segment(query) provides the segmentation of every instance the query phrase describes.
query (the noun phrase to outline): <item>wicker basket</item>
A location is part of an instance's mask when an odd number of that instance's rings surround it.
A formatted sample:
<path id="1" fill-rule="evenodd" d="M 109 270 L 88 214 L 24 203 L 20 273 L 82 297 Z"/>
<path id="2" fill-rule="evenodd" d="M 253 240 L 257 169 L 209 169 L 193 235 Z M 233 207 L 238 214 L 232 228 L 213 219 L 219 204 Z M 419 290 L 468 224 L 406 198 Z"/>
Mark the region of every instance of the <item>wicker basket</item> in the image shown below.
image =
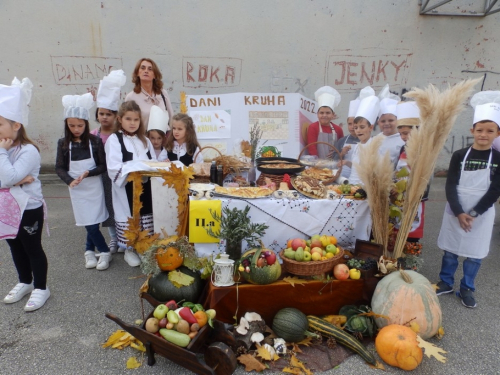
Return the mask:
<path id="1" fill-rule="evenodd" d="M 326 180 L 322 180 L 322 183 L 325 185 L 334 183 L 341 174 L 342 168 L 341 160 L 342 162 L 342 157 L 339 151 L 332 145 L 328 143 L 324 142 L 314 142 L 305 146 L 301 151 L 298 157 L 297 156 L 297 160 L 300 164 L 300 159 L 303 153 L 307 150 L 310 145 L 319 144 L 327 145 L 331 148 L 333 152 L 338 154 L 339 158 L 339 162 L 340 166 L 335 175 L 330 179 Z"/>
<path id="2" fill-rule="evenodd" d="M 283 262 L 283 266 L 286 271 L 292 274 L 303 276 L 310 276 L 317 275 L 329 272 L 333 270 L 334 266 L 340 262 L 344 254 L 344 250 L 338 245 L 339 252 L 333 257 L 327 260 L 320 261 L 300 262 L 284 257 L 284 249 L 279 254 Z"/>
<path id="3" fill-rule="evenodd" d="M 194 175 L 194 179 L 191 180 L 190 183 L 210 183 L 210 176 L 198 175 Z M 193 157 L 193 160 L 197 160 L 196 159 L 199 153 L 206 149 L 213 149 L 217 151 L 221 157 L 222 155 L 222 154 L 217 148 L 210 146 L 206 146 L 201 148 L 200 149 Z"/>

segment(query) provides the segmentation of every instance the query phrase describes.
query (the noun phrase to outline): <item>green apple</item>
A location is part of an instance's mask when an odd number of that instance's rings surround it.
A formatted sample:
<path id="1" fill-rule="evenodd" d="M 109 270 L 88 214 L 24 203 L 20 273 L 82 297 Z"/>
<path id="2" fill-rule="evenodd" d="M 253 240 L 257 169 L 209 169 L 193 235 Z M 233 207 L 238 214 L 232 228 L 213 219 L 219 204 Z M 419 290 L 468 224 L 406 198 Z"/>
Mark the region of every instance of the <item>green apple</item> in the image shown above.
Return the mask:
<path id="1" fill-rule="evenodd" d="M 322 235 L 317 234 L 312 236 L 311 235 L 311 240 L 319 240 L 321 236 Z"/>
<path id="2" fill-rule="evenodd" d="M 335 245 L 331 244 L 330 244 L 326 246 L 326 250 L 327 252 L 332 253 L 335 255 L 337 252 L 337 247 Z"/>
<path id="3" fill-rule="evenodd" d="M 307 247 L 311 247 L 311 240 L 309 239 L 310 240 L 306 240 L 306 243 Z"/>
<path id="4" fill-rule="evenodd" d="M 310 252 L 304 252 L 303 262 L 304 260 L 304 262 L 308 262 L 311 261 L 312 257 Z"/>
<path id="5" fill-rule="evenodd" d="M 157 306 L 154 311 L 153 316 L 159 320 L 164 319 L 167 314 L 169 310 L 168 307 L 163 304 L 161 304 Z"/>

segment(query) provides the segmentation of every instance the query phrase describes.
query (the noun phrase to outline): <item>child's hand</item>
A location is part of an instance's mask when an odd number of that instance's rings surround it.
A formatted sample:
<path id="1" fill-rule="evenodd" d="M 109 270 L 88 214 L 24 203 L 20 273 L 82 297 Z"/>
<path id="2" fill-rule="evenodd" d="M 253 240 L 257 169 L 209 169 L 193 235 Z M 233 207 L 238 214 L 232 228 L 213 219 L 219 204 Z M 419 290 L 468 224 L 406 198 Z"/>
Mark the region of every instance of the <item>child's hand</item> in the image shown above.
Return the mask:
<path id="1" fill-rule="evenodd" d="M 463 214 L 459 214 L 457 218 L 462 229 L 466 232 L 470 232 L 472 229 L 472 223 L 474 220 L 474 218 L 468 214 L 462 213 Z"/>
<path id="2" fill-rule="evenodd" d="M 3 149 L 9 150 L 13 144 L 13 140 L 9 138 L 5 139 L 0 139 L 0 148 L 5 148 Z"/>
<path id="3" fill-rule="evenodd" d="M 70 188 L 73 188 L 77 186 L 81 181 L 78 177 L 77 179 L 74 179 L 69 185 Z"/>
<path id="4" fill-rule="evenodd" d="M 29 175 L 28 175 L 20 181 L 13 186 L 17 186 L 25 184 L 29 184 L 33 182 L 34 182 L 35 178 Z"/>
<path id="5" fill-rule="evenodd" d="M 341 151 L 341 155 L 344 156 L 351 150 L 351 145 L 347 145 L 343 147 Z"/>
<path id="6" fill-rule="evenodd" d="M 82 175 L 78 177 L 79 182 L 80 182 L 85 178 L 88 176 L 89 172 L 87 169 Z"/>

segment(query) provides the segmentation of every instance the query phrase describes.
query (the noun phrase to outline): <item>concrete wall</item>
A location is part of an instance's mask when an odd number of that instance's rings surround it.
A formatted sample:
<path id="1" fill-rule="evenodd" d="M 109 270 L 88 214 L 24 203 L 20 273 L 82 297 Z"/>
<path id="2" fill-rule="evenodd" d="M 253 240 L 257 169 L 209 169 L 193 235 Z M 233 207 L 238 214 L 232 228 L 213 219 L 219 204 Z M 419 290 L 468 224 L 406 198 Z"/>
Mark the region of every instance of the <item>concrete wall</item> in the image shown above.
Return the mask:
<path id="1" fill-rule="evenodd" d="M 56 140 L 63 134 L 61 95 L 95 92 L 100 78 L 113 68 L 122 68 L 130 78 L 134 64 L 140 57 L 149 56 L 159 64 L 176 111 L 178 111 L 181 91 L 193 94 L 243 92 L 299 92 L 311 98 L 318 87 L 327 84 L 335 87 L 342 93 L 342 101 L 338 110 L 339 122 L 344 122 L 349 101 L 356 96 L 358 90 L 368 84 L 380 89 L 387 81 L 396 92 L 431 83 L 443 87 L 469 77 L 478 77 L 488 71 L 484 85 L 484 89 L 498 89 L 500 85 L 499 13 L 484 18 L 419 16 L 418 0 L 274 0 L 242 0 L 178 1 L 154 0 L 142 1 L 108 0 L 101 1 L 79 0 L 3 0 L 0 5 L 0 83 L 9 83 L 14 75 L 20 78 L 27 76 L 35 83 L 28 132 L 41 147 L 44 166 L 54 163 Z M 439 170 L 447 167 L 451 152 L 467 145 L 472 113 L 469 109 L 460 117 L 438 164 Z M 128 82 L 123 93 L 130 92 L 132 84 Z"/>

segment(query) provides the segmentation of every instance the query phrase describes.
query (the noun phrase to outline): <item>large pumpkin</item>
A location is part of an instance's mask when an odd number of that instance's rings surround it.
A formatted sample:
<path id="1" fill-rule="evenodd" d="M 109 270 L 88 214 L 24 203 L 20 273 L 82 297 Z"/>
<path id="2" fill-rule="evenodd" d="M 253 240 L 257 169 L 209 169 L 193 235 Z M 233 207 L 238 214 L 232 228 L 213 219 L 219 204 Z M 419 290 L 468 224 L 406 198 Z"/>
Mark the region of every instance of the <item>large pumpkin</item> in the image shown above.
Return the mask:
<path id="1" fill-rule="evenodd" d="M 420 329 L 419 334 L 423 339 L 427 339 L 435 335 L 442 324 L 442 313 L 439 301 L 435 291 L 428 279 L 422 275 L 414 271 L 401 271 L 391 273 L 383 278 L 377 285 L 371 301 L 371 305 L 373 313 L 384 315 L 390 317 L 390 323 L 384 318 L 376 318 L 376 323 L 379 328 L 383 327 L 389 324 L 406 324 L 407 322 L 414 321 L 418 324 Z"/>
<path id="2" fill-rule="evenodd" d="M 184 259 L 178 248 L 172 247 L 168 247 L 165 249 L 161 247 L 156 251 L 156 257 L 158 264 L 159 268 L 163 271 L 171 271 L 176 269 L 180 267 L 183 263 Z"/>
<path id="3" fill-rule="evenodd" d="M 248 282 L 254 284 L 263 285 L 270 284 L 278 280 L 281 275 L 281 266 L 277 259 L 274 264 L 261 267 L 256 266 L 260 256 L 263 251 L 273 251 L 263 248 L 261 249 L 253 249 L 249 250 L 242 255 L 242 259 L 246 257 L 253 254 L 250 264 L 250 272 L 243 271 L 239 274 Z"/>
<path id="4" fill-rule="evenodd" d="M 398 367 L 404 370 L 413 370 L 422 362 L 423 356 L 422 349 L 418 346 L 417 335 L 411 328 L 404 326 L 395 324 L 391 324 L 381 329 L 378 334 L 375 341 L 375 345 L 377 352 L 384 362 L 392 366 Z"/>
<path id="5" fill-rule="evenodd" d="M 153 297 L 159 301 L 164 302 L 171 300 L 179 301 L 184 300 L 190 302 L 197 302 L 203 289 L 203 282 L 198 272 L 195 272 L 186 267 L 182 266 L 177 270 L 195 278 L 194 282 L 191 285 L 178 288 L 172 284 L 168 277 L 169 272 L 162 272 L 150 279 L 149 284 L 148 293 Z"/>

